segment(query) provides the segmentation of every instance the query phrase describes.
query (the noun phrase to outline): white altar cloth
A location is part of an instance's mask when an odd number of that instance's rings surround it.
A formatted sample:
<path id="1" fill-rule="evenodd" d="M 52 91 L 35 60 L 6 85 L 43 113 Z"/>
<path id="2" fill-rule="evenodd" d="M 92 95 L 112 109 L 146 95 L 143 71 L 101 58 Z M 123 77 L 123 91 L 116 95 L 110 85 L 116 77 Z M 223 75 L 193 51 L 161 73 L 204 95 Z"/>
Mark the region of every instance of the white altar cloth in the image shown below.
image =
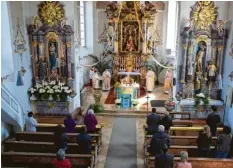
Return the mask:
<path id="1" fill-rule="evenodd" d="M 180 105 L 185 106 L 186 105 L 190 105 L 191 106 L 195 104 L 195 103 L 194 99 L 183 99 L 180 101 Z M 211 99 L 210 98 L 209 105 L 212 106 L 213 105 L 218 106 L 222 106 L 223 104 L 223 102 L 219 100 Z"/>
<path id="2" fill-rule="evenodd" d="M 134 84 L 120 84 L 119 88 L 139 88 L 141 86 L 137 83 L 132 83 Z"/>

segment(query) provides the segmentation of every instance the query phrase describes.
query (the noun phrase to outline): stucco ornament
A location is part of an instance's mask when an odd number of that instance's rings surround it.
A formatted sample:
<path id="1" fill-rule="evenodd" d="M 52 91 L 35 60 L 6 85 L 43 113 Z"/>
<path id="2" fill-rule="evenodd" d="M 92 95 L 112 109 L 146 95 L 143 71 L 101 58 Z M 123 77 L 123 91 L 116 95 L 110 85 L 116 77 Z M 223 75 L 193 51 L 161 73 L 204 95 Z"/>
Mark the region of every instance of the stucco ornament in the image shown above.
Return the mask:
<path id="1" fill-rule="evenodd" d="M 59 22 L 64 18 L 64 11 L 63 7 L 59 2 L 55 1 L 46 1 L 42 3 L 41 3 L 38 10 L 38 14 L 42 22 L 46 23 L 47 24 L 52 27 L 53 26 L 57 24 Z"/>
<path id="2" fill-rule="evenodd" d="M 192 15 L 192 19 L 194 19 L 194 25 L 199 29 L 205 30 L 209 29 L 210 25 L 216 20 L 217 14 L 217 8 L 214 3 L 215 2 L 207 1 L 198 1 L 193 8 Z"/>

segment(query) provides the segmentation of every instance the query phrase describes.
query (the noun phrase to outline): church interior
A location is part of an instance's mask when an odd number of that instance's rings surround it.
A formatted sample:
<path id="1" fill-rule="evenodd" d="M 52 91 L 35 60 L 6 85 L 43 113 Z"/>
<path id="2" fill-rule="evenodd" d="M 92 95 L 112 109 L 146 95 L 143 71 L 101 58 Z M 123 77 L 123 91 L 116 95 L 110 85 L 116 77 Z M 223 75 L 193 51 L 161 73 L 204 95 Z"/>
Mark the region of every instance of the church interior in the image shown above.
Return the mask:
<path id="1" fill-rule="evenodd" d="M 7 168 L 12 167 L 101 168 L 184 168 L 210 168 L 215 167 L 233 168 L 233 1 L 1 1 L 1 166 Z M 208 142 L 207 148 L 202 146 Z"/>

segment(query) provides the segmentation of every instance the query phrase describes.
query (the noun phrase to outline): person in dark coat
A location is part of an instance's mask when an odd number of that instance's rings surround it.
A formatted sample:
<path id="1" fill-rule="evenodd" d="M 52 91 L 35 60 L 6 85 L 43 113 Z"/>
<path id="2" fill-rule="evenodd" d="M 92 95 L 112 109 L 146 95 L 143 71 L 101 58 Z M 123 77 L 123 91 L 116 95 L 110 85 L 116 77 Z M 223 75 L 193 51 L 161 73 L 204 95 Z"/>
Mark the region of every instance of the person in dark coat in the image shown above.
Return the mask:
<path id="1" fill-rule="evenodd" d="M 230 148 L 229 158 L 233 158 L 233 136 L 232 138 Z"/>
<path id="2" fill-rule="evenodd" d="M 156 108 L 152 108 L 152 114 L 147 116 L 147 121 L 146 121 L 148 128 L 148 134 L 153 134 L 157 132 L 158 132 L 158 128 L 160 120 L 160 116 L 156 114 Z"/>
<path id="3" fill-rule="evenodd" d="M 96 129 L 96 125 L 98 124 L 96 117 L 94 114 L 94 111 L 91 109 L 89 109 L 86 116 L 85 115 L 84 122 L 85 126 L 86 124 L 87 132 L 90 133 L 95 133 Z"/>
<path id="4" fill-rule="evenodd" d="M 162 148 L 164 145 L 168 145 L 166 146 L 170 147 L 170 139 L 168 135 L 164 131 L 165 129 L 163 125 L 159 125 L 159 132 L 154 134 L 152 137 L 150 144 L 150 151 L 151 155 L 155 156 L 157 154 L 161 154 L 162 152 Z"/>
<path id="5" fill-rule="evenodd" d="M 218 125 L 220 122 L 220 116 L 221 115 L 217 114 L 217 107 L 215 106 L 213 106 L 211 107 L 213 112 L 210 114 L 208 116 L 206 120 L 207 125 L 210 127 L 211 132 L 212 136 L 216 136 L 217 129 Z"/>
<path id="6" fill-rule="evenodd" d="M 73 118 L 72 120 L 72 115 L 70 114 L 68 114 L 66 119 L 64 120 L 65 130 L 66 133 L 75 133 L 75 128 L 76 124 L 74 120 Z"/>
<path id="7" fill-rule="evenodd" d="M 212 137 L 211 135 L 209 126 L 206 125 L 205 127 L 204 125 L 203 132 L 200 133 L 196 142 L 197 142 L 198 147 L 199 157 L 209 157 L 210 148 L 212 141 Z"/>
<path id="8" fill-rule="evenodd" d="M 168 148 L 167 144 L 166 146 L 165 144 L 162 148 L 162 152 L 161 154 L 157 154 L 155 157 L 155 168 L 173 168 L 174 156 L 170 154 L 167 154 Z"/>
<path id="9" fill-rule="evenodd" d="M 57 125 L 56 129 L 55 127 L 54 138 L 54 144 L 56 148 L 56 152 L 57 151 L 60 149 L 62 149 L 66 151 L 67 147 L 67 144 L 69 139 L 67 135 L 64 131 L 64 129 L 62 125 Z"/>
<path id="10" fill-rule="evenodd" d="M 160 124 L 161 126 L 162 124 L 165 128 L 165 132 L 169 132 L 170 128 L 172 125 L 172 120 L 170 116 L 169 118 L 169 113 L 167 112 L 163 113 L 166 115 L 161 119 Z"/>
<path id="11" fill-rule="evenodd" d="M 91 152 L 91 138 L 88 134 L 87 132 L 86 134 L 86 128 L 84 125 L 82 128 L 81 126 L 80 134 L 77 135 L 76 140 L 76 141 L 78 145 L 78 151 L 76 151 L 80 154 L 90 154 Z"/>

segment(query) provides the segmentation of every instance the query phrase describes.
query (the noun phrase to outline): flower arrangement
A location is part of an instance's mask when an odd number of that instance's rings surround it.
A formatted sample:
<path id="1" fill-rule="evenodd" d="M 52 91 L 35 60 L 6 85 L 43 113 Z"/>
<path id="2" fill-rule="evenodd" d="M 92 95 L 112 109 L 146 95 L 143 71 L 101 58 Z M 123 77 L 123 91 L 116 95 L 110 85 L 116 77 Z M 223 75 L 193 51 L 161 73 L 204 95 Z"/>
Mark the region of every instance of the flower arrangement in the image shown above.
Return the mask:
<path id="1" fill-rule="evenodd" d="M 175 102 L 171 99 L 170 99 L 166 101 L 165 104 L 165 108 L 167 111 L 171 111 L 175 109 L 175 104 L 176 106 Z"/>
<path id="2" fill-rule="evenodd" d="M 115 103 L 118 107 L 121 103 L 121 99 L 116 99 L 115 102 Z"/>
<path id="3" fill-rule="evenodd" d="M 73 93 L 74 95 L 74 90 L 70 87 L 67 85 L 63 83 L 57 83 L 54 81 L 49 82 L 51 83 L 45 82 L 44 82 L 41 84 L 37 84 L 28 89 L 28 93 L 30 97 L 34 96 L 36 100 L 52 100 L 50 99 L 57 100 L 66 101 L 66 100 L 68 96 L 72 96 Z"/>
<path id="4" fill-rule="evenodd" d="M 135 106 L 139 105 L 138 104 L 138 101 L 134 99 L 132 101 L 132 105 Z"/>
<path id="5" fill-rule="evenodd" d="M 198 93 L 200 94 L 196 94 L 195 99 L 195 107 L 197 107 L 201 105 L 205 107 L 206 108 L 209 104 L 209 97 L 203 93 Z"/>

